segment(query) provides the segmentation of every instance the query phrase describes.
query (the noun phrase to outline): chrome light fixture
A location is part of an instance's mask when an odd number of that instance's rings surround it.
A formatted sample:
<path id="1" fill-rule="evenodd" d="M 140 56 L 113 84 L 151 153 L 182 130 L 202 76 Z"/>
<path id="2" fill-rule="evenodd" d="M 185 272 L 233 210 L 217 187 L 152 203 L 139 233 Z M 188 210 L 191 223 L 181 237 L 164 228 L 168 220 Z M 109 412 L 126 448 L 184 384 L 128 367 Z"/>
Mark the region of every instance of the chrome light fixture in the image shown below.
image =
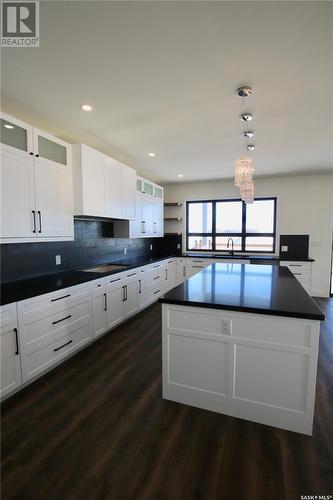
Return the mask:
<path id="1" fill-rule="evenodd" d="M 252 180 L 252 175 L 254 170 L 252 158 L 246 156 L 242 156 L 235 161 L 235 185 L 241 188 L 244 185 L 248 185 Z"/>

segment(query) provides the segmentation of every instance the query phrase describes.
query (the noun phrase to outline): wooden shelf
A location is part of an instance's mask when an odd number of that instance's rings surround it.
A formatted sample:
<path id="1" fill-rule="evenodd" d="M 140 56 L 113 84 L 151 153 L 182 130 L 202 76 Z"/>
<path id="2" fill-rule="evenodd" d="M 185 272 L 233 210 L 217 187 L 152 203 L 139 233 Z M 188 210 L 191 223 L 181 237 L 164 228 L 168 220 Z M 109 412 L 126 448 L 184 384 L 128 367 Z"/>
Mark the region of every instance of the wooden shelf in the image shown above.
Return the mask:
<path id="1" fill-rule="evenodd" d="M 163 219 L 165 220 L 163 221 L 182 221 L 182 217 L 167 217 Z"/>
<path id="2" fill-rule="evenodd" d="M 181 207 L 182 205 L 182 203 L 180 202 L 172 202 L 168 203 L 164 203 L 164 206 L 167 207 Z"/>

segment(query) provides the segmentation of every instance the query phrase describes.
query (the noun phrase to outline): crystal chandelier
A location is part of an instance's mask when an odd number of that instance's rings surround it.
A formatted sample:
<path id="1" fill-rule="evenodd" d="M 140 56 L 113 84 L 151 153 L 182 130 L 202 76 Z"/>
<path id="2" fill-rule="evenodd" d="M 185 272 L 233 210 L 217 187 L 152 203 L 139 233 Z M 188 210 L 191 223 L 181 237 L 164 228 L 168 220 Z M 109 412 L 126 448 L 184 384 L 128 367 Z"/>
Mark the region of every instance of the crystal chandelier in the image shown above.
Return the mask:
<path id="1" fill-rule="evenodd" d="M 253 203 L 254 199 L 254 191 L 253 174 L 254 170 L 252 157 L 247 156 L 242 156 L 235 161 L 235 185 L 239 187 L 242 200 L 246 203 Z M 238 88 L 237 95 L 242 98 L 241 113 L 241 122 L 246 123 L 252 120 L 253 117 L 251 113 L 244 113 L 243 110 L 244 99 L 248 97 L 252 94 L 252 89 L 248 86 Z M 254 137 L 254 132 L 250 130 L 242 130 L 242 136 L 246 139 Z M 248 151 L 252 151 L 256 146 L 247 144 L 244 148 Z"/>

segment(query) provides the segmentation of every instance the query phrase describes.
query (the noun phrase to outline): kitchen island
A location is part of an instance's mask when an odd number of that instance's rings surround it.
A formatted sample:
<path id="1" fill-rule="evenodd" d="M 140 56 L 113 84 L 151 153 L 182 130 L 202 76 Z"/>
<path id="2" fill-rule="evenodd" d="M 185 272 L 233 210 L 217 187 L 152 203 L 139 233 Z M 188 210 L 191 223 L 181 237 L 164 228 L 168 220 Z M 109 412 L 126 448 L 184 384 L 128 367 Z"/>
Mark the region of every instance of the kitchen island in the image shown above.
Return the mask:
<path id="1" fill-rule="evenodd" d="M 289 430 L 311 435 L 312 430 L 317 368 L 320 322 L 325 319 L 323 313 L 287 268 L 273 265 L 237 264 L 212 264 L 160 298 L 162 305 L 163 369 L 163 398 L 201 408 Z"/>

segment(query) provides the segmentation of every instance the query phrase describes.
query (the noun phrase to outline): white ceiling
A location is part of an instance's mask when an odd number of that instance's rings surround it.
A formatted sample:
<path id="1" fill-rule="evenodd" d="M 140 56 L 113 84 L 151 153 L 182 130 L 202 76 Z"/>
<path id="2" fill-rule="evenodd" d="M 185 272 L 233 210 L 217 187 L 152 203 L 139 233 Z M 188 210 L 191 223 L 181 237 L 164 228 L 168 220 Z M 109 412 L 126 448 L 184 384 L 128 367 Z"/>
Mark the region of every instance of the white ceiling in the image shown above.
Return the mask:
<path id="1" fill-rule="evenodd" d="M 239 84 L 251 84 L 254 90 L 246 109 L 254 113 L 253 127 L 256 133 L 255 172 L 256 176 L 308 172 L 321 172 L 333 169 L 332 132 L 332 56 L 333 6 L 331 2 L 237 2 L 143 2 L 41 1 L 40 48 L 10 48 L 2 50 L 2 107 L 6 111 L 73 142 L 82 141 L 134 166 L 141 173 L 161 182 L 178 181 L 178 173 L 185 175 L 183 181 L 232 177 L 235 158 L 242 152 L 239 121 L 240 99 L 233 93 Z M 80 103 L 92 103 L 94 112 L 85 113 L 80 110 Z M 152 150 L 157 158 L 149 159 L 146 154 Z"/>

